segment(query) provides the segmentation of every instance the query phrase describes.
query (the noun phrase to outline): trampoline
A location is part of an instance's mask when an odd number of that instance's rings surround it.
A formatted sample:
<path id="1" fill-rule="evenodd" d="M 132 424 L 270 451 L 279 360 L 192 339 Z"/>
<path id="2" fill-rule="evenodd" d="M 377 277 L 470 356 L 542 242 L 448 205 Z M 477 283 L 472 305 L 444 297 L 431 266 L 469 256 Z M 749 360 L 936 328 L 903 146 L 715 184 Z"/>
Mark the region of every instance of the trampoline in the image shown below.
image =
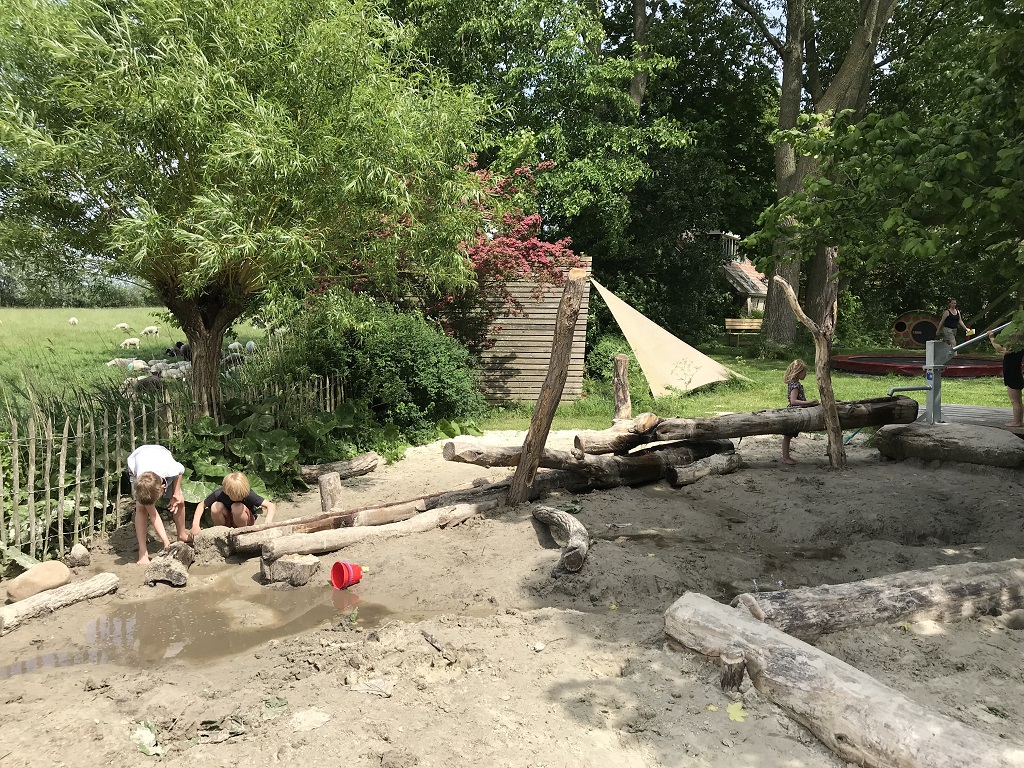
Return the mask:
<path id="1" fill-rule="evenodd" d="M 923 376 L 924 356 L 911 355 L 905 354 L 847 355 L 838 355 L 831 357 L 832 369 L 850 372 L 878 375 L 892 374 L 919 377 Z M 961 377 L 965 378 L 988 377 L 1000 377 L 1002 373 L 1001 358 L 995 358 L 976 356 L 956 356 L 947 363 L 943 372 L 943 377 Z"/>

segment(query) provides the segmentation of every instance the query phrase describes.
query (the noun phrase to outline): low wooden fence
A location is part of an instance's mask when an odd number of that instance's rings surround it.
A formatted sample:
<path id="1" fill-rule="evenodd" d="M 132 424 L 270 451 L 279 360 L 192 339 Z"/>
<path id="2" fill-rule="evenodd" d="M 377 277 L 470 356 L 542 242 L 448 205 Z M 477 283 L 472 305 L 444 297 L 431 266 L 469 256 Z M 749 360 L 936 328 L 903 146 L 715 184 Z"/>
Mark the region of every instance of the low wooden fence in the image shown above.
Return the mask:
<path id="1" fill-rule="evenodd" d="M 140 444 L 167 443 L 192 423 L 197 414 L 186 388 L 166 389 L 153 400 L 127 401 L 123 406 L 105 408 L 94 403 L 66 403 L 60 413 L 47 412 L 36 403 L 0 417 L 0 549 L 20 551 L 38 560 L 61 557 L 70 546 L 99 532 L 113 530 L 130 517 L 132 506 L 121 503 L 127 499 L 121 482 L 127 458 Z M 342 382 L 329 376 L 286 387 L 271 385 L 242 387 L 224 394 L 253 404 L 274 395 L 283 402 L 275 409 L 275 413 L 294 413 L 297 406 L 307 413 L 332 412 L 343 399 Z"/>

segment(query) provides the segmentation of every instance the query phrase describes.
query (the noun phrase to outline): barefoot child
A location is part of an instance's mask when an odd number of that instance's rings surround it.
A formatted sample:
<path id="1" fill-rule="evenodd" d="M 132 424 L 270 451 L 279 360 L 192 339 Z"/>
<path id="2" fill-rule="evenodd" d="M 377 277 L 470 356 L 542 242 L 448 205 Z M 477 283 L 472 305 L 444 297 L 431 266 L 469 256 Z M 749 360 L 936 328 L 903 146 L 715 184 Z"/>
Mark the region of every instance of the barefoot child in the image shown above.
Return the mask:
<path id="1" fill-rule="evenodd" d="M 185 525 L 185 510 L 181 484 L 184 467 L 174 459 L 169 450 L 160 445 L 144 445 L 137 448 L 127 459 L 129 476 L 136 502 L 136 508 L 134 521 L 139 547 L 139 565 L 149 564 L 147 541 L 148 524 L 152 524 L 164 547 L 170 546 L 168 538 L 155 504 L 161 499 L 166 499 L 175 523 L 178 540 L 185 541 L 189 537 Z"/>
<path id="2" fill-rule="evenodd" d="M 266 512 L 265 524 L 271 522 L 276 511 L 275 504 L 261 497 L 252 491 L 247 477 L 242 472 L 234 472 L 224 478 L 222 485 L 197 506 L 192 525 L 192 533 L 197 534 L 200 530 L 200 521 L 204 509 L 209 506 L 214 525 L 239 528 L 255 525 L 257 510 L 262 507 Z"/>
<path id="3" fill-rule="evenodd" d="M 1024 374 L 1022 374 L 1022 364 L 1024 364 L 1024 330 L 1014 330 L 1012 326 L 999 335 L 1000 341 L 996 340 L 993 332 L 989 331 L 987 335 L 993 347 L 1003 355 L 1002 367 L 1003 382 L 1006 387 L 1012 411 L 1012 419 L 1005 426 L 1018 428 L 1024 426 L 1024 403 L 1022 403 L 1022 390 L 1024 390 Z"/>
<path id="4" fill-rule="evenodd" d="M 805 391 L 801 382 L 807 376 L 808 366 L 803 360 L 797 359 L 789 365 L 784 375 L 784 381 L 787 385 L 788 389 L 787 399 L 790 407 L 807 407 L 817 405 L 818 401 L 809 401 L 805 399 Z M 792 438 L 796 437 L 798 433 L 784 435 L 782 443 L 782 462 L 789 465 L 797 464 L 790 456 L 790 445 Z"/>

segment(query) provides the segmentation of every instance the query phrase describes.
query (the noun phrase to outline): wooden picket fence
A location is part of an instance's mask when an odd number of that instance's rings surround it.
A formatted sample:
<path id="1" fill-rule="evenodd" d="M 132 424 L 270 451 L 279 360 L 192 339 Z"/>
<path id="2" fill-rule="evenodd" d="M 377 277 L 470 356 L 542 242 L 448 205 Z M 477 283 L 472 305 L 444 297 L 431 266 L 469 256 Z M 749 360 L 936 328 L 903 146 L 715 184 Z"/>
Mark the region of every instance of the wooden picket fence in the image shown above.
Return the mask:
<path id="1" fill-rule="evenodd" d="M 67 404 L 61 413 L 46 413 L 38 403 L 0 418 L 0 431 L 10 431 L 9 437 L 0 436 L 0 550 L 17 550 L 39 560 L 61 557 L 74 543 L 92 538 L 96 533 L 113 530 L 129 519 L 134 509 L 120 482 L 129 456 L 139 445 L 169 442 L 199 416 L 186 388 L 166 389 L 153 401 L 126 401 L 122 407 L 104 408 L 87 402 Z M 297 385 L 240 386 L 224 396 L 241 397 L 246 403 L 257 403 L 272 395 L 283 401 L 273 412 L 294 412 L 297 406 L 307 413 L 333 412 L 344 399 L 343 383 L 332 377 L 319 377 Z"/>

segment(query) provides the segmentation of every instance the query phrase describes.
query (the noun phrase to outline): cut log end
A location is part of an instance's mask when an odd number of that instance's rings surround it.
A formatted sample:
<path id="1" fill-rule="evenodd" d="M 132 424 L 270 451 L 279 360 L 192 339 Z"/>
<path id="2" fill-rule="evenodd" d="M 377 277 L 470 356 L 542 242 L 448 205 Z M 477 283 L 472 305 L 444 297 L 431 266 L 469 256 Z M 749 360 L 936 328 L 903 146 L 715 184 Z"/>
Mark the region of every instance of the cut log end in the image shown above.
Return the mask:
<path id="1" fill-rule="evenodd" d="M 731 647 L 722 651 L 720 658 L 720 683 L 723 690 L 728 691 L 739 691 L 745 674 L 746 662 L 742 649 L 735 647 Z"/>

